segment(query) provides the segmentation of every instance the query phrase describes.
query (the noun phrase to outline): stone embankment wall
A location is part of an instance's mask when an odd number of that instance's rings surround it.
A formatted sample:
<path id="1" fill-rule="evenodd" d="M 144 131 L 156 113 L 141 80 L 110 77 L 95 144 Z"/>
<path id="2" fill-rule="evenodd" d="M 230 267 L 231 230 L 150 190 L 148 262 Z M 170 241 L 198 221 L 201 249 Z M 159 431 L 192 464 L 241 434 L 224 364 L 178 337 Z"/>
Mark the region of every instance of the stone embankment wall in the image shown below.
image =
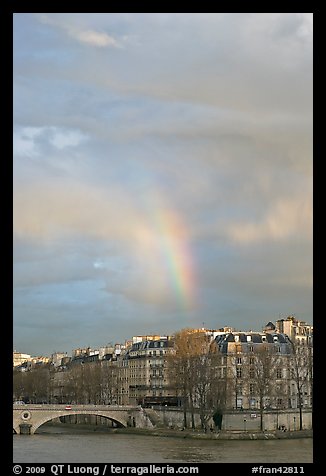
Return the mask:
<path id="1" fill-rule="evenodd" d="M 260 431 L 260 413 L 256 411 L 232 411 L 224 414 L 222 421 L 222 430 L 247 431 Z M 282 428 L 287 431 L 299 430 L 300 419 L 298 410 L 290 410 L 286 411 L 271 411 L 263 413 L 263 430 L 272 431 Z M 154 427 L 184 428 L 184 416 L 182 410 L 171 408 L 156 407 L 150 409 L 148 408 L 144 409 L 152 423 Z M 302 413 L 302 428 L 308 430 L 312 429 L 312 412 L 304 410 Z M 196 428 L 201 428 L 201 423 L 199 414 L 195 413 L 194 418 Z M 191 414 L 187 412 L 187 427 L 191 428 Z M 213 419 L 210 419 L 207 424 L 208 427 L 215 427 Z"/>
<path id="2" fill-rule="evenodd" d="M 300 429 L 300 420 L 299 411 L 293 410 L 289 410 L 287 411 L 278 411 L 280 412 L 272 411 L 263 413 L 263 424 L 262 426 L 263 430 L 270 431 L 276 430 L 282 428 L 287 431 L 294 431 Z M 259 430 L 260 428 L 261 417 L 259 412 L 251 411 L 253 412 L 231 412 L 224 415 L 223 420 L 222 429 L 227 430 Z M 302 411 L 302 428 L 307 430 L 312 429 L 312 415 L 311 411 Z"/>
<path id="3" fill-rule="evenodd" d="M 182 410 L 174 408 L 152 407 L 154 408 L 146 408 L 136 414 L 136 417 L 128 422 L 128 426 L 140 428 L 161 428 L 180 429 L 184 428 L 184 415 Z M 222 430 L 233 431 L 260 431 L 260 416 L 259 412 L 253 411 L 234 411 L 225 413 L 222 420 Z M 299 430 L 299 412 L 295 410 L 279 411 L 264 412 L 263 417 L 263 430 L 268 431 L 274 431 L 283 427 L 283 430 L 290 431 Z M 69 423 L 90 424 L 115 428 L 117 425 L 109 419 L 102 418 L 98 416 L 84 415 L 70 415 L 72 416 L 60 417 L 59 421 Z M 302 411 L 303 430 L 308 430 L 312 429 L 312 415 L 311 411 Z M 199 413 L 194 413 L 195 429 L 201 429 L 201 423 Z M 191 414 L 187 412 L 187 427 L 191 429 L 192 425 Z M 215 422 L 211 418 L 207 424 L 208 428 L 212 427 L 216 431 Z"/>

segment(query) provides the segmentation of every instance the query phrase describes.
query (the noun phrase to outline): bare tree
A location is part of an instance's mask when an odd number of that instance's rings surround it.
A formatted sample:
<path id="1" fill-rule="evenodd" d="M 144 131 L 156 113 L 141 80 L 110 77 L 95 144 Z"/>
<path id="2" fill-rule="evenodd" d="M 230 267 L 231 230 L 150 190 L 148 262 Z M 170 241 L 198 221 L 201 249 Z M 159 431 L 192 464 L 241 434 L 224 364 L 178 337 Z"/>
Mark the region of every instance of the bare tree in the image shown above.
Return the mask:
<path id="1" fill-rule="evenodd" d="M 301 344 L 299 340 L 291 341 L 291 377 L 295 384 L 297 396 L 297 406 L 299 409 L 299 430 L 303 430 L 303 421 L 302 414 L 304 403 L 304 396 L 310 393 L 310 397 L 312 400 L 313 371 L 313 365 L 312 346 L 310 342 L 304 343 Z"/>
<path id="2" fill-rule="evenodd" d="M 85 403 L 84 398 L 84 379 L 83 364 L 75 364 L 68 369 L 65 373 L 64 378 L 64 382 L 62 395 L 63 399 L 62 403 L 74 403 L 81 404 Z"/>
<path id="3" fill-rule="evenodd" d="M 99 362 L 91 362 L 83 364 L 81 367 L 83 388 L 84 403 L 89 404 L 99 404 L 101 397 L 101 368 Z"/>
<path id="4" fill-rule="evenodd" d="M 204 352 L 200 355 L 195 356 L 193 361 L 194 383 L 194 389 L 196 397 L 196 406 L 199 410 L 200 417 L 202 428 L 207 429 L 207 422 L 213 417 L 215 424 L 221 428 L 221 423 L 226 401 L 226 380 L 221 373 L 221 364 L 223 356 L 213 351 L 208 352 L 204 347 Z"/>
<path id="5" fill-rule="evenodd" d="M 245 388 L 248 381 L 249 375 L 248 360 L 246 354 L 242 352 L 242 348 L 241 344 L 236 344 L 233 348 L 233 352 L 229 352 L 225 357 L 226 363 L 225 368 L 225 372 L 227 399 L 229 403 L 229 407 L 236 409 L 243 409 L 243 396 L 245 392 Z"/>
<path id="6" fill-rule="evenodd" d="M 273 386 L 275 386 L 275 381 L 277 374 L 277 370 L 280 366 L 280 357 L 277 353 L 277 348 L 272 344 L 265 343 L 267 344 L 261 344 L 250 357 L 252 364 L 249 369 L 251 379 L 252 391 L 249 393 L 257 396 L 259 404 L 260 420 L 260 429 L 263 430 L 263 417 L 266 406 L 266 400 L 269 401 L 273 392 Z"/>
<path id="7" fill-rule="evenodd" d="M 210 396 L 210 392 L 212 383 L 211 360 L 211 356 L 207 353 L 202 355 L 194 356 L 192 360 L 193 384 L 194 393 L 195 397 L 195 403 L 199 410 L 202 429 L 206 429 L 207 421 L 211 418 L 212 414 L 212 410 L 210 406 L 211 402 Z"/>
<path id="8" fill-rule="evenodd" d="M 104 361 L 101 366 L 101 374 L 102 396 L 102 403 L 107 403 L 111 404 L 118 401 L 118 367 L 110 361 Z"/>
<path id="9" fill-rule="evenodd" d="M 14 372 L 14 377 L 13 381 L 14 385 L 14 395 L 19 395 L 19 399 L 27 400 L 32 403 L 37 403 L 48 402 L 50 398 L 50 369 L 47 364 L 43 364 L 24 372 Z"/>
<path id="10" fill-rule="evenodd" d="M 26 396 L 26 392 L 25 388 L 26 384 L 25 372 L 20 371 L 14 369 L 13 374 L 13 399 L 16 400 L 24 400 Z"/>

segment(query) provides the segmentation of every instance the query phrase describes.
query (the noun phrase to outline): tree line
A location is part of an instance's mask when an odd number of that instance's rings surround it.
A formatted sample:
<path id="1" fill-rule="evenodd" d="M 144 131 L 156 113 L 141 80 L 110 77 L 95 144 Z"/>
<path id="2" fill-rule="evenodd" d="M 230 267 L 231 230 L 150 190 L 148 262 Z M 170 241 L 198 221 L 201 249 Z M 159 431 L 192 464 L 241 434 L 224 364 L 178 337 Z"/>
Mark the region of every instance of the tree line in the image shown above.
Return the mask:
<path id="1" fill-rule="evenodd" d="M 260 344 L 254 353 L 235 352 L 224 355 L 204 332 L 194 332 L 190 329 L 183 329 L 175 334 L 172 352 L 166 357 L 167 365 L 166 369 L 169 386 L 182 403 L 184 426 L 195 428 L 195 413 L 199 413 L 202 428 L 206 428 L 211 418 L 220 428 L 224 412 L 230 409 L 241 410 L 243 396 L 255 402 L 255 407 L 260 414 L 261 429 L 262 429 L 264 412 L 270 409 L 282 410 L 290 407 L 290 398 L 295 398 L 300 417 L 299 425 L 302 430 L 302 411 L 304 406 L 308 406 L 305 401 L 307 394 L 312 400 L 313 370 L 312 347 L 292 342 L 289 355 L 280 355 L 273 344 Z M 45 364 L 26 372 L 14 371 L 13 382 L 13 400 L 23 399 L 26 403 L 66 403 L 87 404 L 115 404 L 122 387 L 122 367 L 107 361 L 100 361 L 71 365 L 67 371 L 61 372 L 57 371 L 49 364 Z"/>

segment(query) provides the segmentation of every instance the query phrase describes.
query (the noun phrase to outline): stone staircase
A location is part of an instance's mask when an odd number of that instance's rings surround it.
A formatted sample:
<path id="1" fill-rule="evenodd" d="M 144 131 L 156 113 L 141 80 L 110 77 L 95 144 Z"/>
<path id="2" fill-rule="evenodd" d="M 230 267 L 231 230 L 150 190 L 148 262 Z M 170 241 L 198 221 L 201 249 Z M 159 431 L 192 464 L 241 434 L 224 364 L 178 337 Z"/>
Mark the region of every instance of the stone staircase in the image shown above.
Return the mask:
<path id="1" fill-rule="evenodd" d="M 146 414 L 148 418 L 151 422 L 153 426 L 154 427 L 158 428 L 163 427 L 163 423 L 161 417 L 158 412 L 153 409 L 147 408 L 145 409 L 144 410 L 144 414 Z"/>

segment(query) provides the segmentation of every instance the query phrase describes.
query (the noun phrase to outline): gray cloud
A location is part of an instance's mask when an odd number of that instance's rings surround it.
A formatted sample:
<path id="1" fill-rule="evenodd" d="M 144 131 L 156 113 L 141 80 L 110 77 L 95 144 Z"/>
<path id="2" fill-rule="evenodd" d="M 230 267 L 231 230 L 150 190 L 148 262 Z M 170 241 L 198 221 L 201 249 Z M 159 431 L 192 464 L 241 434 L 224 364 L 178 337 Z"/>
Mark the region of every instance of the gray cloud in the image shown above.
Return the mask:
<path id="1" fill-rule="evenodd" d="M 312 14 L 15 14 L 14 19 L 14 303 L 14 333 L 20 350 L 35 353 L 83 345 L 85 333 L 94 346 L 106 340 L 121 340 L 139 332 L 170 332 L 189 325 L 218 327 L 229 324 L 239 328 L 261 328 L 264 318 L 275 319 L 279 313 L 296 312 L 300 318 L 312 321 Z M 67 329 L 64 338 L 60 332 L 60 325 Z M 38 328 L 37 337 L 27 330 Z"/>

